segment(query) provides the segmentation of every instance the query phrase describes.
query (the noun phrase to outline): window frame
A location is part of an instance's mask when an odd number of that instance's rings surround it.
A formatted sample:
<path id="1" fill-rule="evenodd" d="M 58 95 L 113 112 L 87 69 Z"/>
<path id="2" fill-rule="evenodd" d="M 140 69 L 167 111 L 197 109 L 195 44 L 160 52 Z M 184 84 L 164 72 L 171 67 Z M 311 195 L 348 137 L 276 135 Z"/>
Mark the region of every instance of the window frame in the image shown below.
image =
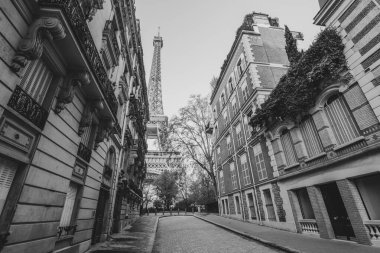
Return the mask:
<path id="1" fill-rule="evenodd" d="M 259 180 L 260 181 L 264 180 L 268 178 L 268 174 L 265 162 L 265 160 L 263 152 L 261 145 L 261 143 L 260 142 L 253 146 L 254 159 L 258 176 Z M 258 151 L 259 150 L 261 151 Z"/>
<path id="2" fill-rule="evenodd" d="M 243 182 L 244 186 L 251 184 L 251 179 L 249 174 L 249 170 L 247 154 L 245 153 L 239 157 L 241 166 L 242 168 L 242 172 Z M 243 159 L 244 157 L 244 161 L 243 163 Z"/>

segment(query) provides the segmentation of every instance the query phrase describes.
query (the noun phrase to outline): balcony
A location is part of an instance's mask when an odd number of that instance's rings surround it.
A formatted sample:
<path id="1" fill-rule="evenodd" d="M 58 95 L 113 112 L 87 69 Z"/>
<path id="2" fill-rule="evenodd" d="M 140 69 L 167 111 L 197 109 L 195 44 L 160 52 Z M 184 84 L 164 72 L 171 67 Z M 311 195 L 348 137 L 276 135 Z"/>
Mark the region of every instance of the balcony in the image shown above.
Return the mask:
<path id="1" fill-rule="evenodd" d="M 108 78 L 107 72 L 103 64 L 99 53 L 96 47 L 86 21 L 85 10 L 81 8 L 80 3 L 76 0 L 39 0 L 38 2 L 41 7 L 60 10 L 63 14 L 73 33 L 76 41 L 79 45 L 80 49 L 86 60 L 99 86 L 100 90 L 104 97 L 114 117 L 117 118 L 117 113 L 118 103 L 115 95 L 114 94 L 111 82 Z"/>
<path id="2" fill-rule="evenodd" d="M 78 150 L 77 155 L 84 160 L 89 163 L 91 158 L 92 150 L 87 147 L 87 146 L 82 143 L 80 143 L 79 146 Z"/>
<path id="3" fill-rule="evenodd" d="M 112 168 L 110 166 L 106 165 L 104 166 L 103 177 L 108 180 L 111 178 L 112 174 Z"/>
<path id="4" fill-rule="evenodd" d="M 7 105 L 27 119 L 36 126 L 41 129 L 43 129 L 45 125 L 48 116 L 48 112 L 40 105 L 30 96 L 17 85 Z"/>

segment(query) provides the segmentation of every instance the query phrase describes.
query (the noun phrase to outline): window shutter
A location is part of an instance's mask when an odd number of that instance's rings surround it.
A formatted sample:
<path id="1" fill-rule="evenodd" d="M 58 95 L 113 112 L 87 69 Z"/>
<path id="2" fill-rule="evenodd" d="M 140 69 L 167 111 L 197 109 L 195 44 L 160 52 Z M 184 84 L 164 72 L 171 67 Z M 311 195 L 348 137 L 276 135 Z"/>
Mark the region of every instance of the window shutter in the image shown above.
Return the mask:
<path id="1" fill-rule="evenodd" d="M 77 185 L 71 182 L 69 186 L 69 190 L 66 196 L 66 198 L 62 214 L 60 222 L 60 227 L 70 226 L 71 220 L 72 215 L 75 203 L 78 187 Z"/>
<path id="2" fill-rule="evenodd" d="M 14 162 L 1 158 L 0 159 L 0 215 L 1 213 L 3 208 L 8 194 L 17 170 L 17 164 Z"/>
<path id="3" fill-rule="evenodd" d="M 292 141 L 290 136 L 290 132 L 287 132 L 281 136 L 281 140 L 283 147 L 284 152 L 287 163 L 288 166 L 292 165 L 296 163 L 297 163 L 297 159 L 295 153 Z"/>

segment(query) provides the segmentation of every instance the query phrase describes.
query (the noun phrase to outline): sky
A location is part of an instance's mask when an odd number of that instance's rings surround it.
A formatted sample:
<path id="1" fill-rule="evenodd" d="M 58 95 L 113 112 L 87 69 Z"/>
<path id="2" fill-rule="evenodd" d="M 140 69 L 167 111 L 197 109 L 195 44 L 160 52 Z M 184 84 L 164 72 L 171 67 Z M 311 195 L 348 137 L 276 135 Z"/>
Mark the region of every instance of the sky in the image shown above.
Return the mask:
<path id="1" fill-rule="evenodd" d="M 148 83 L 151 68 L 153 52 L 153 38 L 157 33 L 160 26 L 160 33 L 163 38 L 163 46 L 161 54 L 161 70 L 164 113 L 170 117 L 177 113 L 180 108 L 186 105 L 191 94 L 201 94 L 205 96 L 211 94 L 210 82 L 214 75 L 218 77 L 223 62 L 233 43 L 236 31 L 243 21 L 245 15 L 254 11 L 268 14 L 272 17 L 278 17 L 281 28 L 286 24 L 293 31 L 303 32 L 305 40 L 299 44 L 300 48 L 307 49 L 321 28 L 313 24 L 313 19 L 319 9 L 318 0 L 136 0 L 136 16 L 140 20 L 146 78 Z"/>

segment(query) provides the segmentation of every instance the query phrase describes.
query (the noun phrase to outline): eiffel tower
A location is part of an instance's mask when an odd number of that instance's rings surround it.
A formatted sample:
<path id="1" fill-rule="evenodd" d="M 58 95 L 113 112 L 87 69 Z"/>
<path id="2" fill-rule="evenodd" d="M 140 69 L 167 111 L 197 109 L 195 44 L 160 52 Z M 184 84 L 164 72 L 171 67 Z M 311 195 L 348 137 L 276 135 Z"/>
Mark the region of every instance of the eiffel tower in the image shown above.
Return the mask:
<path id="1" fill-rule="evenodd" d="M 179 166 L 179 162 L 181 157 L 179 152 L 170 152 L 164 151 L 160 139 L 160 131 L 168 122 L 168 117 L 164 114 L 162 98 L 161 73 L 161 50 L 163 46 L 163 41 L 159 31 L 156 37 L 155 35 L 153 41 L 154 50 L 148 89 L 149 110 L 150 114 L 150 120 L 147 124 L 148 146 L 148 153 L 146 154 L 147 172 L 146 182 L 152 182 L 162 171 L 175 169 Z"/>

